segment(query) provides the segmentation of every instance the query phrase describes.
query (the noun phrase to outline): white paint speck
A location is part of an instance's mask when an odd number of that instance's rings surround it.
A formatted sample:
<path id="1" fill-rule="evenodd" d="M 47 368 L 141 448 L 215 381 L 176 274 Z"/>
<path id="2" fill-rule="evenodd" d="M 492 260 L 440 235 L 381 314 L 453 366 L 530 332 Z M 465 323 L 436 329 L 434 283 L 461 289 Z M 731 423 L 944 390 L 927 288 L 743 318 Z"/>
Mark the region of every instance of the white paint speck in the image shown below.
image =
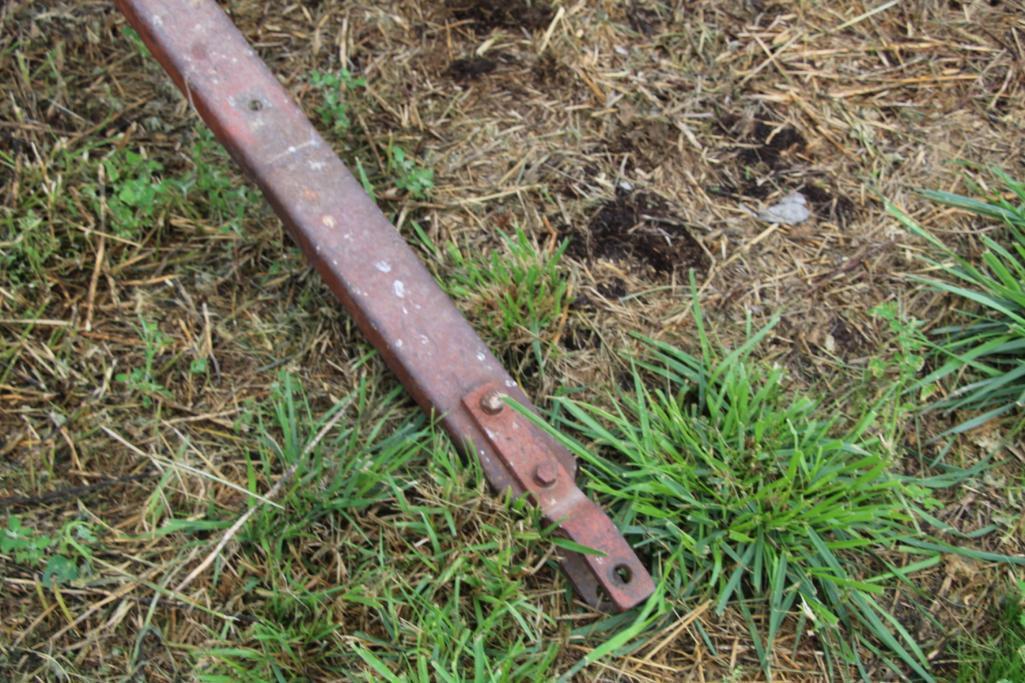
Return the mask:
<path id="1" fill-rule="evenodd" d="M 332 259 L 332 265 L 337 266 L 338 266 L 338 260 L 336 259 Z"/>
<path id="2" fill-rule="evenodd" d="M 396 348 L 402 348 L 404 342 L 400 339 L 396 339 L 394 344 Z"/>
<path id="3" fill-rule="evenodd" d="M 393 283 L 393 290 L 396 297 L 401 298 L 405 297 L 405 288 L 404 283 L 400 280 L 395 280 Z"/>
<path id="4" fill-rule="evenodd" d="M 429 339 L 426 335 L 419 335 L 418 338 L 421 345 L 425 345 L 429 344 L 430 340 Z"/>
<path id="5" fill-rule="evenodd" d="M 375 263 L 375 268 L 379 271 L 383 273 L 387 273 L 392 270 L 391 265 L 385 260 L 380 260 Z"/>
<path id="6" fill-rule="evenodd" d="M 478 361 L 483 362 L 487 359 L 486 358 L 485 354 L 481 352 L 477 352 L 476 357 Z"/>
<path id="7" fill-rule="evenodd" d="M 506 379 L 508 380 L 505 380 L 505 385 L 508 387 L 512 388 L 516 387 L 516 382 L 510 379 Z"/>
<path id="8" fill-rule="evenodd" d="M 309 169 L 313 171 L 321 171 L 325 167 L 325 163 L 321 161 L 312 160 L 307 163 Z"/>
<path id="9" fill-rule="evenodd" d="M 322 218 L 322 222 L 325 226 L 329 227 L 333 227 L 336 225 L 336 221 L 332 216 L 325 214 Z"/>

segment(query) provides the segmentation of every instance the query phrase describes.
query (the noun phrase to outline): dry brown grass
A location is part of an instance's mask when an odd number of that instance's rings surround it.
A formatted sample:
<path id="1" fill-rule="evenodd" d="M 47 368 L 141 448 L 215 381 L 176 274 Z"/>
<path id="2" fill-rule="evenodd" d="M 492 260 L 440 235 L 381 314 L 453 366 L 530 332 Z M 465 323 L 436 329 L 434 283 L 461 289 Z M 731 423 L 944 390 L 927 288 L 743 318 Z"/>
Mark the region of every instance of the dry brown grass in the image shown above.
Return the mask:
<path id="1" fill-rule="evenodd" d="M 384 184 L 380 201 L 406 233 L 415 219 L 435 242 L 495 248 L 495 231 L 521 226 L 542 245 L 567 237 L 573 306 L 548 334 L 560 342 L 543 369 L 524 362 L 520 377 L 540 398 L 563 386 L 591 386 L 596 400 L 620 377 L 636 331 L 686 346 L 692 332 L 685 267 L 696 266 L 702 299 L 720 337 L 737 338 L 747 315 L 785 314 L 768 351 L 814 391 L 833 392 L 884 343 L 884 332 L 866 312 L 876 303 L 897 298 L 922 317 L 940 312 L 942 303 L 914 291 L 907 279 L 919 247 L 885 215 L 881 199 L 889 197 L 941 232 L 969 228 L 956 216 L 919 203 L 914 188 L 960 188 L 959 159 L 1025 174 L 1025 7 L 1019 2 L 790 3 L 765 1 L 498 3 L 466 0 L 271 2 L 229 2 L 234 20 L 308 111 L 318 102 L 306 79 L 312 70 L 349 65 L 369 83 L 353 106 L 354 130 L 334 143 L 344 160 L 381 169 L 390 144 L 399 144 L 436 173 L 430 201 L 414 202 Z M 246 483 L 244 451 L 255 437 L 238 419 L 264 401 L 281 367 L 299 376 L 320 413 L 364 378 L 382 396 L 393 385 L 352 325 L 283 241 L 280 223 L 258 203 L 247 213 L 242 232 L 234 234 L 176 203 L 164 208 L 136 235 L 118 236 L 82 194 L 82 183 L 104 181 L 82 150 L 142 149 L 171 175 L 187 172 L 196 119 L 153 62 L 142 60 L 120 30 L 124 23 L 107 2 L 15 2 L 0 7 L 0 153 L 0 189 L 8 221 L 36 215 L 55 248 L 38 269 L 14 265 L 0 277 L 0 506 L 51 532 L 75 517 L 102 529 L 107 540 L 88 586 L 45 591 L 33 573 L 0 559 L 0 673 L 55 677 L 50 661 L 97 680 L 128 672 L 154 680 L 187 678 L 187 651 L 210 642 L 210 624 L 250 610 L 233 587 L 253 568 L 226 568 L 224 582 L 200 578 L 183 594 L 168 592 L 217 541 L 184 544 L 181 534 L 154 535 L 168 509 L 197 518 L 209 509 L 242 510 L 246 497 L 223 482 Z M 699 605 L 686 605 L 677 622 L 635 654 L 590 670 L 600 680 L 714 680 L 738 666 L 742 680 L 759 675 L 741 620 L 697 615 L 717 649 L 710 652 L 686 616 Z M 980 567 L 949 564 L 930 579 L 936 617 L 949 628 L 978 628 L 999 581 Z M 129 392 L 115 375 L 144 364 L 139 319 L 155 322 L 167 340 L 155 358 L 167 396 Z M 967 530 L 985 524 L 1008 505 L 997 482 L 988 490 L 956 493 L 945 517 Z M 809 195 L 815 216 L 798 226 L 766 225 L 751 214 L 795 189 Z M 546 635 L 565 640 L 577 608 L 549 588 L 556 577 L 543 570 L 530 595 L 564 620 Z M 781 640 L 778 680 L 819 680 L 823 666 L 810 647 L 794 656 Z M 322 559 L 323 572 L 309 574 L 310 586 L 346 579 L 344 558 Z M 494 525 L 514 532 L 516 522 L 480 494 L 473 502 Z M 344 615 L 346 637 L 382 631 L 365 612 Z M 938 662 L 951 659 L 933 625 L 917 624 L 923 636 L 939 643 Z M 560 655 L 568 664 L 594 645 L 587 641 L 568 644 Z M 193 359 L 208 359 L 208 374 L 187 372 Z M 389 520 L 374 514 L 364 522 L 376 534 Z M 632 229 L 610 243 L 608 222 Z M 204 470 L 215 478 L 197 476 L 168 461 Z M 526 355 L 525 346 L 512 344 L 504 353 Z M 967 460 L 985 446 L 967 444 Z M 449 263 L 432 263 L 443 279 Z"/>

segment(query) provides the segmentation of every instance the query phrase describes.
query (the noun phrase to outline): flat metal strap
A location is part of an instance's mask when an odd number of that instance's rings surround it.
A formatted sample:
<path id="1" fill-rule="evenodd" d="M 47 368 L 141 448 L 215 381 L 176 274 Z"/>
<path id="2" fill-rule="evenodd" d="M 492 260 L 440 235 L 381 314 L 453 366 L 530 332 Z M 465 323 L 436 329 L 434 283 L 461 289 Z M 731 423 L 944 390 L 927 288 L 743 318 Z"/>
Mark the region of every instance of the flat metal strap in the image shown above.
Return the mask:
<path id="1" fill-rule="evenodd" d="M 532 404 L 435 282 L 431 275 L 214 0 L 115 0 L 117 5 L 211 130 L 264 194 L 304 254 L 387 363 L 425 411 L 439 415 L 450 438 L 461 447 L 471 444 L 492 487 L 522 493 L 522 483 L 512 474 L 461 399 L 487 382 L 499 385 L 521 404 Z M 575 459 L 546 435 L 541 436 L 568 475 L 575 472 Z M 579 570 L 566 565 L 571 576 Z"/>
<path id="2" fill-rule="evenodd" d="M 528 493 L 541 510 L 547 522 L 558 525 L 565 538 L 597 552 L 585 554 L 564 552 L 564 567 L 578 591 L 590 603 L 600 607 L 609 606 L 618 610 L 630 609 L 654 591 L 652 579 L 633 551 L 604 512 L 575 485 L 573 474 L 565 469 L 550 446 L 550 439 L 514 408 L 507 405 L 504 389 L 499 383 L 489 382 L 469 393 L 462 401 L 481 427 L 489 443 L 522 489 Z"/>

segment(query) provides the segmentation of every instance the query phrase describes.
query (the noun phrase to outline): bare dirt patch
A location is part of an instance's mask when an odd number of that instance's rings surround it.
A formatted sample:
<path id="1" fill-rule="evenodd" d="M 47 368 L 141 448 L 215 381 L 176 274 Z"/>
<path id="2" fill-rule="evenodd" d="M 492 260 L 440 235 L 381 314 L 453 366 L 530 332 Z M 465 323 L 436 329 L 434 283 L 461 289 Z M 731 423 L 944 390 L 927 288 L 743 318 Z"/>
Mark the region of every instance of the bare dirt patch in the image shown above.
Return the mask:
<path id="1" fill-rule="evenodd" d="M 451 77 L 458 81 L 468 81 L 475 80 L 495 70 L 499 63 L 494 59 L 476 56 L 471 56 L 457 59 L 451 62 L 448 67 L 447 72 Z"/>
<path id="2" fill-rule="evenodd" d="M 455 20 L 467 22 L 479 34 L 485 34 L 495 29 L 524 29 L 532 31 L 547 27 L 555 12 L 549 3 L 538 0 L 446 0 L 446 6 Z"/>
<path id="3" fill-rule="evenodd" d="M 708 271 L 709 259 L 667 200 L 649 192 L 627 190 L 619 188 L 614 198 L 602 204 L 587 225 L 586 229 L 568 233 L 571 243 L 566 252 L 572 257 L 592 260 L 601 259 L 627 262 L 635 267 L 663 276 L 693 268 L 702 276 Z"/>

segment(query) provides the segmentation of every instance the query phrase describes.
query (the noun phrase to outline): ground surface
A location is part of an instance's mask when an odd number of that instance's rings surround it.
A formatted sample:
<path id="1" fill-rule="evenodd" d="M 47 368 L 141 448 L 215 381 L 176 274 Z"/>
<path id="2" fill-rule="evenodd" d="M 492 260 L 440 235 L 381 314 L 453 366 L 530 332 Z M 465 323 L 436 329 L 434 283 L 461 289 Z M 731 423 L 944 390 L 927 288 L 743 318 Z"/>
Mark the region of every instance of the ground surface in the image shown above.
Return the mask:
<path id="1" fill-rule="evenodd" d="M 124 22 L 107 2 L 14 2 L 0 8 L 0 193 L 4 198 L 0 293 L 0 499 L 26 526 L 90 547 L 81 582 L 46 590 L 26 564 L 0 559 L 0 668 L 48 679 L 59 670 L 97 680 L 126 672 L 153 680 L 187 679 L 193 667 L 214 667 L 242 645 L 306 667 L 306 676 L 373 669 L 356 648 L 391 642 L 426 647 L 414 601 L 384 599 L 400 578 L 418 596 L 442 569 L 416 554 L 424 542 L 451 561 L 482 563 L 461 548 L 493 546 L 492 557 L 521 571 L 515 582 L 527 643 L 564 671 L 609 634 L 571 631 L 591 621 L 546 560 L 547 548 L 516 515 L 486 495 L 478 473 L 403 443 L 396 457 L 412 487 L 347 514 L 296 501 L 292 521 L 254 520 L 285 541 L 277 546 L 242 534 L 243 550 L 178 591 L 173 590 L 246 506 L 245 487 L 266 492 L 283 470 L 263 434 L 283 436 L 272 409 L 283 404 L 282 369 L 301 383 L 316 418 L 361 387 L 345 418 L 389 431 L 416 414 L 355 329 L 288 245 L 278 221 L 241 182 L 160 70 L 124 32 Z M 559 270 L 569 282 L 568 305 L 534 335 L 484 322 L 480 331 L 540 401 L 560 387 L 584 387 L 597 402 L 622 379 L 635 331 L 686 347 L 693 334 L 687 269 L 694 269 L 703 305 L 719 336 L 737 340 L 748 317 L 784 316 L 763 353 L 807 391 L 838 394 L 886 341 L 886 330 L 867 313 L 877 303 L 896 299 L 920 318 L 940 317 L 945 304 L 909 282 L 920 248 L 884 212 L 883 197 L 901 205 L 939 233 L 973 248 L 964 219 L 916 199 L 915 188 L 965 189 L 958 159 L 1025 174 L 1025 7 L 1016 2 L 857 3 L 769 2 L 479 2 L 226 2 L 239 26 L 311 115 L 324 101 L 310 74 L 347 67 L 366 84 L 352 86 L 344 125 L 326 133 L 347 164 L 364 166 L 381 204 L 444 282 L 463 271 L 450 252 L 422 247 L 427 240 L 471 254 L 503 249 L 497 234 L 521 228 L 542 253 L 569 239 Z M 694 603 L 627 657 L 608 660 L 580 675 L 605 680 L 757 679 L 761 675 L 741 622 L 711 615 Z M 907 623 L 930 643 L 937 670 L 953 676 L 950 645 L 957 631 L 983 628 L 1005 570 L 952 563 L 922 581 L 933 593 L 937 624 Z M 995 481 L 954 493 L 946 513 L 967 531 L 991 523 L 1015 525 L 1016 508 Z M 813 216 L 797 226 L 767 224 L 753 215 L 796 189 L 807 195 Z M 433 190 L 417 198 L 388 167 L 396 146 L 433 174 Z M 777 679 L 816 680 L 822 670 L 813 648 L 792 652 L 783 642 Z M 168 183 L 152 197 L 113 196 L 120 175 Z M 493 320 L 488 296 L 471 293 L 459 300 L 471 320 Z M 1021 548 L 1016 532 L 988 542 L 1004 553 Z M 373 440 L 368 427 L 347 436 L 356 445 Z M 986 445 L 960 444 L 968 459 Z M 306 521 L 306 540 L 289 536 Z"/>

